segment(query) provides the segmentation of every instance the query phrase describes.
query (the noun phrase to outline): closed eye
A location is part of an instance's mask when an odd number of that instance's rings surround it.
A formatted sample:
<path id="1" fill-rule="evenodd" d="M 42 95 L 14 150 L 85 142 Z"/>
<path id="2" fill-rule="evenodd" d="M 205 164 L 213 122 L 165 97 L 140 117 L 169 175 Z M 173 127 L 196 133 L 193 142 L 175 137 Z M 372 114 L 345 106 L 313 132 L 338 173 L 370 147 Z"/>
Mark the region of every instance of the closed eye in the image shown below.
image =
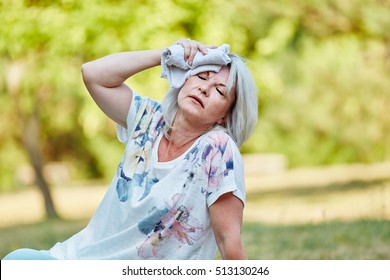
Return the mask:
<path id="1" fill-rule="evenodd" d="M 217 91 L 220 95 L 225 96 L 223 91 L 222 91 L 218 88 L 216 88 Z"/>

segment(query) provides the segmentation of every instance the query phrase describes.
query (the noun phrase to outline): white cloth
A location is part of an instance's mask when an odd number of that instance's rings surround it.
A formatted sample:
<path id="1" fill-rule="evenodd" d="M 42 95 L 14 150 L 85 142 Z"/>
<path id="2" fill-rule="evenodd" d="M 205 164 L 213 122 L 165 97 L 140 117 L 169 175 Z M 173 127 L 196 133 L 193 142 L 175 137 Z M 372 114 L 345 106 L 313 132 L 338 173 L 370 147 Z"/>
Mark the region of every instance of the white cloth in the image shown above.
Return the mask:
<path id="1" fill-rule="evenodd" d="M 162 129 L 164 125 L 160 104 L 150 99 L 135 94 L 127 118 L 127 129 L 118 126 L 118 139 L 126 145 L 125 152 L 110 186 L 106 194 L 87 227 L 67 240 L 52 247 L 49 252 L 54 258 L 62 259 L 214 259 L 217 248 L 211 225 L 208 209 L 223 193 L 231 192 L 245 203 L 245 193 L 243 163 L 240 153 L 234 142 L 224 131 L 211 131 L 202 136 L 181 156 L 169 162 L 158 162 L 158 145 L 163 134 Z"/>
<path id="2" fill-rule="evenodd" d="M 224 44 L 216 48 L 209 48 L 207 54 L 203 55 L 201 52 L 197 52 L 191 66 L 184 59 L 184 49 L 182 45 L 174 44 L 164 50 L 161 59 L 162 72 L 161 77 L 167 79 L 171 87 L 176 88 L 180 88 L 189 77 L 199 73 L 208 71 L 219 72 L 221 67 L 230 63 L 231 59 L 228 55 L 230 48 L 229 44 Z"/>

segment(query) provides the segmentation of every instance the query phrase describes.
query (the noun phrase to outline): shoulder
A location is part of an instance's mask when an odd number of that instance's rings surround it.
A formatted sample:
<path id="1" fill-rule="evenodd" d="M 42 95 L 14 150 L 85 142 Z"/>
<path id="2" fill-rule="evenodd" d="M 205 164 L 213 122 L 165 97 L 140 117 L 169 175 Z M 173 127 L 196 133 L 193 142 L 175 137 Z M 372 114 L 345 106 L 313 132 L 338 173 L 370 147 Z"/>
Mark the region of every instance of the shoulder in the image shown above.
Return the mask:
<path id="1" fill-rule="evenodd" d="M 219 154 L 222 159 L 227 162 L 233 162 L 233 161 L 237 163 L 242 164 L 242 157 L 238 147 L 237 146 L 234 141 L 226 132 L 222 131 L 211 131 L 206 134 L 204 138 L 204 142 L 202 158 L 204 159 L 210 155 L 214 155 Z M 216 161 L 217 158 L 213 156 Z"/>
<path id="2" fill-rule="evenodd" d="M 213 147 L 221 149 L 224 151 L 226 149 L 230 149 L 235 151 L 239 153 L 239 149 L 234 141 L 226 132 L 222 131 L 210 131 L 206 133 L 205 137 L 205 141 L 210 145 Z"/>
<path id="3" fill-rule="evenodd" d="M 162 113 L 161 104 L 154 100 L 147 97 L 137 95 L 134 98 L 134 122 L 136 126 L 136 131 L 143 131 L 151 127 L 152 129 L 156 128 L 161 128 L 162 124 Z"/>
<path id="4" fill-rule="evenodd" d="M 135 110 L 138 111 L 141 109 L 143 109 L 149 111 L 156 111 L 161 110 L 161 106 L 160 103 L 148 97 L 137 95 L 139 94 L 134 94 L 134 101 L 133 99 Z"/>
<path id="5" fill-rule="evenodd" d="M 227 133 L 221 130 L 212 130 L 208 132 L 207 131 L 206 136 L 209 141 L 218 142 L 222 141 L 226 142 L 230 140 L 231 138 Z"/>

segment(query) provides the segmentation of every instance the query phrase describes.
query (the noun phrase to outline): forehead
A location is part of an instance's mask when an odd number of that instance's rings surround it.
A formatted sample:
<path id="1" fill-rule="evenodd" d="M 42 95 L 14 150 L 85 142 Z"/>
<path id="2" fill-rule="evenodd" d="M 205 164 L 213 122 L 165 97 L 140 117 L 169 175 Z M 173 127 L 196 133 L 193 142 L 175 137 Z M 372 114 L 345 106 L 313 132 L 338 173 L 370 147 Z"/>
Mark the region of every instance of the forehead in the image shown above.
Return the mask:
<path id="1" fill-rule="evenodd" d="M 227 81 L 229 77 L 230 71 L 229 67 L 225 66 L 223 66 L 219 72 L 208 72 L 209 77 L 213 77 L 219 79 L 217 80 L 222 80 Z"/>

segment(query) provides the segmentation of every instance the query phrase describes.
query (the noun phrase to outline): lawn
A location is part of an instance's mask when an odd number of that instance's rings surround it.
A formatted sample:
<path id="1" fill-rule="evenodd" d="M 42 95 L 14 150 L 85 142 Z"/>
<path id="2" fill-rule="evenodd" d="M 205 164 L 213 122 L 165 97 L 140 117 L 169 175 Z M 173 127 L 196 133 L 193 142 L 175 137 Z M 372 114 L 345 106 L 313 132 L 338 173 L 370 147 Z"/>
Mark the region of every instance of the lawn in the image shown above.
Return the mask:
<path id="1" fill-rule="evenodd" d="M 363 220 L 361 221 L 339 222 L 331 222 L 319 224 L 295 225 L 268 225 L 256 223 L 245 224 L 243 238 L 246 249 L 250 259 L 271 259 L 281 260 L 285 259 L 292 260 L 296 259 L 301 260 L 329 259 L 336 260 L 350 259 L 355 260 L 382 259 L 390 259 L 390 221 L 372 220 Z"/>
<path id="2" fill-rule="evenodd" d="M 360 221 L 340 222 L 331 222 L 319 224 L 295 225 L 274 225 L 258 223 L 245 223 L 243 230 L 243 240 L 250 259 L 266 259 L 270 260 L 291 259 L 307 260 L 320 259 L 351 259 L 355 260 L 380 259 L 390 259 L 390 221 L 372 220 L 364 220 Z M 4 257 L 9 251 L 22 247 L 27 247 L 39 249 L 47 249 L 58 241 L 68 238 L 86 225 L 87 220 L 75 221 L 53 220 L 29 225 L 22 225 L 0 229 L 0 258 Z"/>

